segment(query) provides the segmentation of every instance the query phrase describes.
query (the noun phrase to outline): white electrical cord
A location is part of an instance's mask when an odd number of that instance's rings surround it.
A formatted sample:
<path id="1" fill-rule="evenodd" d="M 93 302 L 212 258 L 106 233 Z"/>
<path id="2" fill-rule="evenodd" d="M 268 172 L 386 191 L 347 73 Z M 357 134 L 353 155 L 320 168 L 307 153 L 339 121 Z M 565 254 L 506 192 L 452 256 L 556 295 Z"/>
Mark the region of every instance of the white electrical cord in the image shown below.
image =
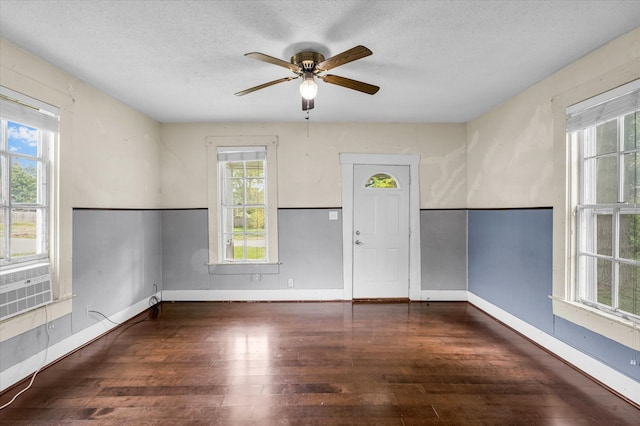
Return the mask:
<path id="1" fill-rule="evenodd" d="M 0 407 L 0 411 L 10 405 L 22 394 L 31 388 L 36 376 L 46 364 L 48 353 L 49 346 L 51 337 L 49 331 L 49 321 L 48 314 L 47 305 L 44 306 L 45 318 L 45 327 L 47 338 L 46 346 L 45 349 L 44 360 L 41 366 L 34 372 L 28 385 L 14 396 L 10 401 Z"/>

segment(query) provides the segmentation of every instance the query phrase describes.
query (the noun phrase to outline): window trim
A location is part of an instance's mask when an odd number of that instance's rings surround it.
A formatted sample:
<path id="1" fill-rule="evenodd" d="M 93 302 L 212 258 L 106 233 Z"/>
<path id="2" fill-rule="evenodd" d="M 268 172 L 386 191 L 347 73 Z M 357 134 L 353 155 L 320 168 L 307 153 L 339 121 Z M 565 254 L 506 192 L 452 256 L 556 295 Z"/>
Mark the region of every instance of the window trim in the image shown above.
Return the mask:
<path id="1" fill-rule="evenodd" d="M 227 214 L 229 214 L 224 212 L 229 209 L 230 205 L 225 204 L 224 197 L 225 187 L 224 180 L 234 178 L 225 175 L 225 171 L 226 163 L 231 161 L 238 162 L 243 162 L 243 174 L 242 178 L 244 184 L 248 178 L 246 172 L 246 162 L 262 161 L 263 165 L 263 176 L 260 178 L 268 184 L 268 171 L 265 146 L 256 146 L 254 147 L 218 147 L 218 170 L 220 197 L 219 203 L 220 207 L 220 215 L 221 229 L 224 228 L 223 223 Z M 240 207 L 244 210 L 248 208 L 260 206 L 264 209 L 265 223 L 264 235 L 265 247 L 268 247 L 269 234 L 266 226 L 269 220 L 269 212 L 268 212 L 269 200 L 267 190 L 265 186 L 263 202 L 255 204 L 247 203 L 247 195 L 245 191 L 243 202 L 237 205 L 232 205 L 233 209 Z M 220 250 L 221 261 L 225 263 L 269 263 L 269 255 L 268 250 L 265 250 L 265 259 L 255 260 L 250 260 L 246 258 L 247 252 L 247 247 L 245 244 L 243 251 L 244 259 L 229 259 L 226 254 L 227 248 L 224 251 Z M 228 238 L 222 233 L 220 237 L 219 245 L 222 246 L 229 243 L 224 241 Z M 234 155 L 241 158 L 233 159 L 234 154 L 242 153 L 250 153 L 253 158 L 249 159 L 242 155 Z M 249 235 L 247 231 L 245 222 L 243 229 L 243 238 L 246 242 Z M 233 230 L 231 240 L 234 240 L 236 232 Z M 233 158 L 220 159 L 220 156 L 227 157 L 231 156 Z"/>
<path id="2" fill-rule="evenodd" d="M 23 207 L 46 211 L 42 226 L 43 226 L 41 248 L 43 253 L 27 256 L 14 261 L 10 260 L 0 261 L 0 271 L 6 271 L 31 265 L 46 263 L 52 264 L 52 250 L 54 242 L 53 218 L 55 217 L 54 208 L 56 200 L 54 196 L 56 181 L 54 177 L 53 160 L 59 140 L 60 126 L 60 108 L 2 86 L 0 86 L 0 100 L 6 108 L 3 120 L 36 128 L 39 132 L 40 144 L 43 144 L 41 155 L 36 157 L 11 154 L 8 149 L 5 154 L 7 159 L 5 172 L 9 177 L 12 167 L 12 157 L 23 157 L 37 162 L 44 170 L 38 173 L 37 186 L 43 185 L 45 190 L 41 192 L 36 203 L 26 203 Z M 8 215 L 10 215 L 14 204 L 8 195 L 7 201 Z M 8 125 L 2 127 L 2 137 L 8 139 Z M 9 243 L 6 250 L 11 250 Z"/>
<path id="3" fill-rule="evenodd" d="M 73 139 L 75 100 L 71 94 L 27 77 L 13 68 L 1 67 L 0 78 L 0 87 L 41 102 L 45 105 L 54 106 L 59 112 L 58 137 L 54 151 L 50 153 L 51 168 L 50 173 L 50 185 L 52 197 L 50 201 L 50 224 L 49 257 L 52 277 L 53 302 L 46 308 L 40 308 L 21 315 L 0 321 L 0 343 L 53 320 L 69 315 L 72 311 L 72 212 L 71 207 L 72 187 L 71 149 L 64 148 L 72 146 Z M 1 43 L 3 49 L 8 46 Z M 69 182 L 68 186 L 62 183 Z"/>
<path id="4" fill-rule="evenodd" d="M 553 290 L 551 295 L 553 314 L 635 350 L 640 350 L 640 326 L 636 323 L 575 301 L 576 257 L 576 213 L 572 206 L 577 206 L 578 158 L 576 149 L 567 138 L 567 110 L 573 106 L 589 100 L 640 78 L 640 68 L 620 67 L 603 76 L 598 76 L 552 98 L 551 102 L 553 119 L 554 160 L 554 170 L 557 181 L 553 188 L 554 209 L 553 214 Z"/>
<path id="5" fill-rule="evenodd" d="M 208 251 L 208 264 L 210 274 L 229 273 L 229 268 L 235 269 L 239 273 L 259 273 L 268 273 L 273 270 L 270 266 L 279 264 L 278 247 L 278 230 L 277 211 L 278 205 L 277 192 L 277 152 L 278 140 L 277 136 L 210 136 L 205 139 L 207 151 L 207 177 L 208 193 L 207 197 L 209 246 Z M 267 208 L 267 262 L 252 262 L 224 261 L 219 243 L 221 224 L 218 161 L 218 147 L 257 147 L 259 146 L 266 147 L 266 172 L 267 186 L 266 190 Z"/>
<path id="6" fill-rule="evenodd" d="M 623 156 L 638 149 L 626 150 L 624 144 L 624 118 L 629 112 L 621 112 L 600 122 L 594 122 L 573 131 L 568 129 L 567 137 L 578 156 L 578 202 L 575 207 L 576 213 L 576 264 L 575 301 L 640 324 L 640 316 L 619 309 L 620 285 L 619 266 L 624 264 L 636 266 L 640 266 L 640 262 L 632 259 L 621 258 L 618 249 L 620 242 L 620 216 L 626 214 L 638 214 L 637 206 L 623 199 L 624 193 L 623 181 L 624 177 Z M 594 191 L 595 172 L 593 163 L 586 171 L 586 163 L 599 158 L 615 158 L 618 177 L 616 187 L 617 193 L 614 201 L 603 203 L 596 203 Z M 597 285 L 583 263 L 590 259 L 594 261 L 601 259 L 610 262 L 612 269 L 611 274 L 612 282 L 611 307 L 597 301 Z M 594 222 L 599 215 L 611 216 L 612 253 L 608 254 L 601 254 L 596 251 L 590 252 L 584 245 L 593 241 Z M 595 127 L 600 124 L 615 121 L 617 138 L 615 151 L 600 154 L 594 153 L 586 154 L 584 145 L 588 143 L 595 144 L 596 132 Z M 616 99 L 622 87 L 604 94 L 609 94 L 610 98 L 603 98 L 605 103 L 610 99 Z M 637 91 L 640 86 L 640 79 L 635 82 L 624 86 L 627 90 Z M 578 132 L 583 132 L 583 138 L 577 137 Z M 587 180 L 591 182 L 588 186 L 584 186 Z M 589 196 L 585 189 L 589 189 Z M 590 296 L 584 295 L 591 292 Z"/>

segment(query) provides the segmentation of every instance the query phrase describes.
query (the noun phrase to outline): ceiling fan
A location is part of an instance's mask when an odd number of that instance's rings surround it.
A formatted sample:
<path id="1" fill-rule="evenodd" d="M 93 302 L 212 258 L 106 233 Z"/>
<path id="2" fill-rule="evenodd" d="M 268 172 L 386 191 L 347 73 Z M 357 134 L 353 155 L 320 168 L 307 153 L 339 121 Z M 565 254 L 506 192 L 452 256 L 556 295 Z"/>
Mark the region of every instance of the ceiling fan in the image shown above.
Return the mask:
<path id="1" fill-rule="evenodd" d="M 303 79 L 299 89 L 302 96 L 302 111 L 308 111 L 314 107 L 314 99 L 317 93 L 318 87 L 315 81 L 316 77 L 327 83 L 333 84 L 372 95 L 378 92 L 379 87 L 374 85 L 331 74 L 323 74 L 329 70 L 370 55 L 372 51 L 361 45 L 359 45 L 327 59 L 320 53 L 312 51 L 305 51 L 294 54 L 289 62 L 258 52 L 247 53 L 245 56 L 286 68 L 297 75 L 293 77 L 286 77 L 272 81 L 235 93 L 236 96 L 242 96 L 273 85 L 299 78 Z"/>

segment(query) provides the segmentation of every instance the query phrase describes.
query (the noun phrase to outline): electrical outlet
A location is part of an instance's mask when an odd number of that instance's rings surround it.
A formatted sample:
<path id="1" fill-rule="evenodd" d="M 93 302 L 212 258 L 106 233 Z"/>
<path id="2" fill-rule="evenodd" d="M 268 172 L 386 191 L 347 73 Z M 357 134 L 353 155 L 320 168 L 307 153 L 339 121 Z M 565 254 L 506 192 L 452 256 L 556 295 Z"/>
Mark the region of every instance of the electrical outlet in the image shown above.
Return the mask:
<path id="1" fill-rule="evenodd" d="M 631 359 L 630 361 L 630 365 L 634 366 L 638 365 L 638 363 L 636 359 Z"/>
<path id="2" fill-rule="evenodd" d="M 293 278 L 289 278 L 287 282 L 288 287 L 294 287 L 294 280 Z"/>
<path id="3" fill-rule="evenodd" d="M 91 305 L 86 305 L 86 308 L 85 313 L 86 317 L 90 317 L 89 316 L 91 309 Z"/>
<path id="4" fill-rule="evenodd" d="M 55 328 L 55 324 L 53 322 L 49 322 L 47 326 L 49 329 L 53 329 Z"/>

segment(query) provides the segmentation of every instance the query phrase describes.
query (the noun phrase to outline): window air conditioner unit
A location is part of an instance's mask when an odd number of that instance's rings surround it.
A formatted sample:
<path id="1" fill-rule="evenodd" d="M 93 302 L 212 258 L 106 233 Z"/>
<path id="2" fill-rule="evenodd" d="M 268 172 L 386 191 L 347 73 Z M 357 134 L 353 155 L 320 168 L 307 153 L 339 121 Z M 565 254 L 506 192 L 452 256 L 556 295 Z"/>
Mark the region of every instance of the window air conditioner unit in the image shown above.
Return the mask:
<path id="1" fill-rule="evenodd" d="M 51 303 L 53 299 L 51 284 L 50 265 L 37 265 L 8 271 L 5 273 L 0 273 L 0 321 L 20 314 L 39 307 Z"/>

